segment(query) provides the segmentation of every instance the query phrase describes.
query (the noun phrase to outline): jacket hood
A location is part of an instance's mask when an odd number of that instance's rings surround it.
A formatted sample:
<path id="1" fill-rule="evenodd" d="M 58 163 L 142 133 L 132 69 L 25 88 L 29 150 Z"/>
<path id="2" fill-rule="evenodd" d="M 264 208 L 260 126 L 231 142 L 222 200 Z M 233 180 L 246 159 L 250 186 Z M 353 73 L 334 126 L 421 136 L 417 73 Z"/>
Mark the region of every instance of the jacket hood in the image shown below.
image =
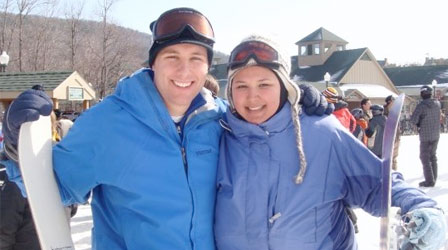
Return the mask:
<path id="1" fill-rule="evenodd" d="M 347 103 L 341 100 L 342 101 L 340 101 L 336 103 L 334 103 L 335 109 L 336 110 L 337 110 L 347 107 L 348 105 Z"/>
<path id="2" fill-rule="evenodd" d="M 286 129 L 290 125 L 292 125 L 291 112 L 291 105 L 287 102 L 278 113 L 265 122 L 258 125 L 250 123 L 240 119 L 231 112 L 227 112 L 226 115 L 227 121 L 230 126 L 230 131 L 237 137 L 252 136 L 261 137 L 265 137 L 269 134 L 278 133 Z"/>
<path id="3" fill-rule="evenodd" d="M 438 101 L 428 98 L 430 99 L 424 99 L 422 100 L 422 104 L 428 107 L 429 108 L 433 108 L 438 106 L 437 101 L 438 103 Z"/>

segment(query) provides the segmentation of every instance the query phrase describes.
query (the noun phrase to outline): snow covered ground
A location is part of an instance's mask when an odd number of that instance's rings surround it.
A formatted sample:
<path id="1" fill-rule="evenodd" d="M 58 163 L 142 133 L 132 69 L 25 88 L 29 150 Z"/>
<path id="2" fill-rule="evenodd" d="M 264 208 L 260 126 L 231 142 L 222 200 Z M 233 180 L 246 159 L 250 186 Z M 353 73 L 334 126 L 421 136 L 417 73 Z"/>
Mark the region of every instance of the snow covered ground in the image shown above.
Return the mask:
<path id="1" fill-rule="evenodd" d="M 402 136 L 399 150 L 398 163 L 398 170 L 403 173 L 404 177 L 410 185 L 417 187 L 419 182 L 423 180 L 423 176 L 421 164 L 419 158 L 419 141 L 418 136 Z M 438 155 L 439 175 L 438 180 L 435 187 L 424 189 L 430 197 L 436 200 L 439 204 L 447 213 L 447 220 L 448 218 L 448 138 L 448 134 L 442 134 L 438 146 L 437 157 Z M 359 249 L 366 250 L 375 249 L 379 249 L 379 219 L 371 216 L 361 210 L 357 209 L 356 213 L 358 217 L 358 221 L 360 233 L 357 234 L 357 238 Z M 77 250 L 84 250 L 91 249 L 90 231 L 92 226 L 92 218 L 89 206 L 80 206 L 77 214 L 71 221 L 72 235 Z M 448 243 L 444 249 L 448 250 Z"/>
<path id="2" fill-rule="evenodd" d="M 419 182 L 424 180 L 421 163 L 419 157 L 419 141 L 418 136 L 402 136 L 399 150 L 398 163 L 398 170 L 403 174 L 406 181 L 412 186 L 417 187 Z M 439 206 L 443 208 L 446 214 L 446 218 L 448 222 L 448 150 L 448 134 L 441 134 L 437 150 L 439 174 L 436 186 L 432 188 L 422 188 L 425 192 L 439 203 Z M 357 208 L 356 213 L 358 217 L 359 229 L 360 232 L 357 235 L 358 244 L 361 249 L 378 249 L 379 227 L 379 218 L 373 217 L 363 211 Z M 445 246 L 445 250 L 448 250 L 448 241 Z"/>

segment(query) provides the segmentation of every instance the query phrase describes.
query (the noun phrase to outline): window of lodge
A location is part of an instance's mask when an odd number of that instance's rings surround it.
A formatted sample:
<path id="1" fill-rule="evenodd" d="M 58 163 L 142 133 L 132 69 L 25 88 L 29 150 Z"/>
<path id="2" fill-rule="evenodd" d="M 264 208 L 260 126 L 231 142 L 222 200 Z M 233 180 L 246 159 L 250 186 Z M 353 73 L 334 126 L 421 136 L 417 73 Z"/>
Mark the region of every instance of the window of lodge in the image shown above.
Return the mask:
<path id="1" fill-rule="evenodd" d="M 320 44 L 313 44 L 313 54 L 315 55 L 319 55 L 320 53 Z"/>

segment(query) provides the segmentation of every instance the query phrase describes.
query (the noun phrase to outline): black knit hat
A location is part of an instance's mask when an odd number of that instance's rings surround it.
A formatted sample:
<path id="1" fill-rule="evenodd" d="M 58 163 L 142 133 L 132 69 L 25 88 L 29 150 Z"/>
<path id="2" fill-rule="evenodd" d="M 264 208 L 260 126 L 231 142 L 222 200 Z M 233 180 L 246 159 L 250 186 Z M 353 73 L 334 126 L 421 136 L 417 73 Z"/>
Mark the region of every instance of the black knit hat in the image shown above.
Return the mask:
<path id="1" fill-rule="evenodd" d="M 372 114 L 373 116 L 380 115 L 382 115 L 384 110 L 384 107 L 380 105 L 376 104 L 372 104 L 374 105 L 371 105 L 370 110 L 371 108 Z"/>
<path id="2" fill-rule="evenodd" d="M 425 85 L 420 88 L 420 94 L 423 99 L 426 99 L 431 98 L 433 90 L 434 89 L 427 85 Z"/>
<path id="3" fill-rule="evenodd" d="M 154 40 L 149 51 L 148 63 L 150 67 L 152 66 L 156 57 L 158 52 L 164 48 L 168 46 L 183 43 L 187 43 L 199 45 L 205 47 L 207 50 L 208 58 L 208 62 L 210 66 L 213 58 L 213 51 L 214 37 L 207 37 L 201 36 L 201 34 L 194 29 L 191 24 L 187 23 L 182 23 L 183 27 L 182 29 L 171 37 L 160 39 L 156 36 L 155 31 L 158 23 L 161 19 L 167 15 L 174 13 L 183 13 L 188 12 L 196 14 L 204 17 L 208 21 L 203 14 L 198 11 L 194 9 L 188 8 L 177 8 L 166 11 L 162 14 L 158 19 L 150 24 L 150 28 L 153 34 L 153 38 Z M 211 24 L 209 22 L 210 28 L 212 30 Z"/>
<path id="4" fill-rule="evenodd" d="M 387 104 L 388 104 L 396 99 L 395 98 L 393 95 L 390 95 L 386 97 L 385 102 Z"/>
<path id="5" fill-rule="evenodd" d="M 361 119 L 363 114 L 363 110 L 360 108 L 355 108 L 351 110 L 351 114 L 356 118 L 354 119 Z"/>

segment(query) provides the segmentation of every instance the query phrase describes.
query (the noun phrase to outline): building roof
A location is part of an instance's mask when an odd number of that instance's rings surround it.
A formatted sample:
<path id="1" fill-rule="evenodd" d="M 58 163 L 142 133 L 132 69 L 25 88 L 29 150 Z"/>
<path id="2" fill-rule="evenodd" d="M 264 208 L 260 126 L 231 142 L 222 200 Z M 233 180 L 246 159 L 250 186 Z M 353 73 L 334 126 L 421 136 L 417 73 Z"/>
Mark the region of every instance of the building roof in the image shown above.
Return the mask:
<path id="1" fill-rule="evenodd" d="M 397 86 L 397 89 L 402 92 L 406 93 L 406 95 L 415 96 L 420 96 L 420 88 L 424 85 L 429 85 L 427 84 L 420 84 L 418 85 L 407 85 Z M 438 83 L 436 86 L 436 91 L 441 93 L 438 94 L 441 96 L 448 96 L 448 83 Z"/>
<path id="2" fill-rule="evenodd" d="M 384 67 L 387 63 L 387 60 L 377 60 L 377 62 L 380 66 L 384 68 Z"/>
<path id="3" fill-rule="evenodd" d="M 338 87 L 346 93 L 350 91 L 348 90 L 356 90 L 363 94 L 365 97 L 374 98 L 385 98 L 390 95 L 394 96 L 394 97 L 398 96 L 395 93 L 383 86 L 374 84 L 343 84 Z"/>
<path id="4" fill-rule="evenodd" d="M 347 44 L 348 42 L 334 34 L 327 30 L 322 27 L 321 27 L 296 43 L 297 46 L 300 43 L 316 41 L 332 41 L 339 42 Z"/>
<path id="5" fill-rule="evenodd" d="M 297 68 L 291 72 L 291 77 L 297 78 L 301 81 L 315 82 L 324 81 L 324 75 L 327 71 L 331 76 L 330 82 L 339 82 L 342 78 L 358 59 L 366 52 L 367 48 L 361 48 L 359 49 L 347 50 L 339 51 L 335 51 L 326 61 L 323 65 L 312 66 L 306 67 Z"/>
<path id="6" fill-rule="evenodd" d="M 0 73 L 0 100 L 7 100 L 9 101 L 15 99 L 19 94 L 35 85 L 39 84 L 44 86 L 45 91 L 50 98 L 54 98 L 60 100 L 94 100 L 96 95 L 92 85 L 84 80 L 79 73 L 75 71 L 64 71 L 62 72 L 30 72 Z"/>
<path id="7" fill-rule="evenodd" d="M 37 84 L 43 85 L 46 91 L 50 91 L 56 88 L 66 79 L 74 72 L 72 71 L 66 71 L 62 72 L 16 72 L 10 73 L 8 72 L 4 73 L 0 73 L 0 91 L 23 91 Z"/>
<path id="8" fill-rule="evenodd" d="M 444 83 L 448 83 L 448 65 L 434 65 L 432 66 L 424 66 L 402 67 L 388 68 L 384 68 L 384 70 L 388 76 L 396 86 L 419 85 L 430 85 L 435 78 L 438 84 Z"/>

